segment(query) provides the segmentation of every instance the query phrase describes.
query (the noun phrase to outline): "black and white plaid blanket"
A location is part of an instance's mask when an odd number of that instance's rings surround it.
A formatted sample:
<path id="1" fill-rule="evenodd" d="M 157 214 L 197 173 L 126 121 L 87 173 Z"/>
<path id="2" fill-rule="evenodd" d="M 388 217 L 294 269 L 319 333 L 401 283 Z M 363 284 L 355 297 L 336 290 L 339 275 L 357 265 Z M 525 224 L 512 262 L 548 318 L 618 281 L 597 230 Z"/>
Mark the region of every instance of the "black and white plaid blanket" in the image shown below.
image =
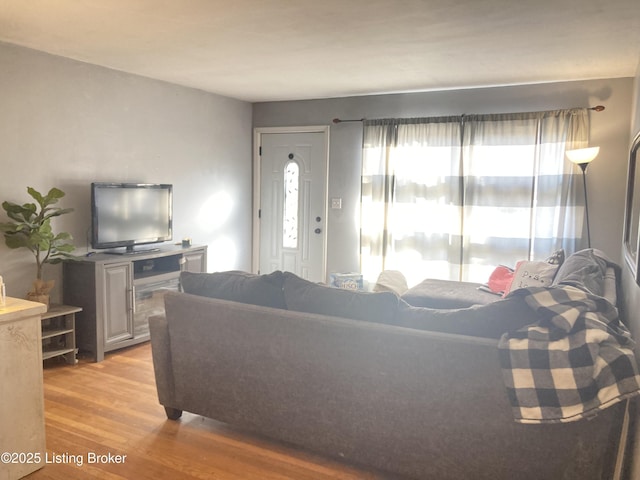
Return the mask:
<path id="1" fill-rule="evenodd" d="M 514 291 L 511 295 L 522 295 L 527 304 L 538 313 L 540 319 L 537 323 L 504 335 L 499 342 L 500 360 L 505 384 L 516 422 L 523 423 L 556 423 L 573 421 L 593 416 L 611 405 L 640 393 L 640 379 L 633 351 L 634 344 L 628 331 L 619 319 L 617 309 L 607 300 L 570 286 L 528 288 Z"/>

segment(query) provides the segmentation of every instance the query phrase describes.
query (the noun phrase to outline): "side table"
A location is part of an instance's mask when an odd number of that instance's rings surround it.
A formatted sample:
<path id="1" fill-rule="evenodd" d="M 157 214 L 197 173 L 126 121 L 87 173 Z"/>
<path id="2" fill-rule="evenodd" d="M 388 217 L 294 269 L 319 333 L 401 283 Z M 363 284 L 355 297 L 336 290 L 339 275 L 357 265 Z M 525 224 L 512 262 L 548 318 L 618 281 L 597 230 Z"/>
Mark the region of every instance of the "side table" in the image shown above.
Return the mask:
<path id="1" fill-rule="evenodd" d="M 75 336 L 75 313 L 82 311 L 82 308 L 68 305 L 51 305 L 48 311 L 42 315 L 42 344 L 43 360 L 59 356 L 63 357 L 68 364 L 77 364 L 77 352 Z"/>

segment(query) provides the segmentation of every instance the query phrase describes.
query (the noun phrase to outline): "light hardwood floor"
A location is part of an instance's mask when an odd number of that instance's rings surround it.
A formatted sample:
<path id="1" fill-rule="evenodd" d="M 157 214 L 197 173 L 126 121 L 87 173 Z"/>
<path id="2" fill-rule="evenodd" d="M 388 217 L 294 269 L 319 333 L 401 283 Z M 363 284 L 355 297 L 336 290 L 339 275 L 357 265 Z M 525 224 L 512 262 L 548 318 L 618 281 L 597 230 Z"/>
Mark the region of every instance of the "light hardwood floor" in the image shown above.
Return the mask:
<path id="1" fill-rule="evenodd" d="M 98 363 L 83 361 L 74 366 L 50 360 L 45 363 L 44 378 L 47 460 L 63 462 L 46 464 L 44 468 L 26 477 L 30 480 L 51 479 L 204 479 L 282 479 L 359 479 L 380 480 L 388 476 L 349 465 L 256 436 L 209 419 L 187 413 L 178 421 L 167 420 L 163 408 L 158 404 L 152 366 L 150 343 L 107 354 L 105 361 Z M 89 463 L 93 455 L 112 455 L 112 463 Z M 125 456 L 123 463 L 116 463 L 116 455 Z"/>

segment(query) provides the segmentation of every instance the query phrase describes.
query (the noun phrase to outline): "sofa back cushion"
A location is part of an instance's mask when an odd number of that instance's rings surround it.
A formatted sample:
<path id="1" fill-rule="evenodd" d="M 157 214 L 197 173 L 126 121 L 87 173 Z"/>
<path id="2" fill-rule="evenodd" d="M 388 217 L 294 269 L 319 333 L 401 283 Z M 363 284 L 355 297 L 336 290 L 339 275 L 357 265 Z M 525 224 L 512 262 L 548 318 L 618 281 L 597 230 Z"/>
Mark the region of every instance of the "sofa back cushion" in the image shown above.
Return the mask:
<path id="1" fill-rule="evenodd" d="M 182 289 L 186 293 L 255 305 L 275 308 L 286 309 L 282 287 L 283 279 L 283 272 L 279 271 L 264 275 L 259 275 L 238 271 L 226 271 L 228 272 L 205 273 L 182 272 L 180 278 Z"/>
<path id="2" fill-rule="evenodd" d="M 387 291 L 374 293 L 335 288 L 324 285 L 313 283 L 288 272 L 284 272 L 283 290 L 285 303 L 288 309 L 301 312 L 312 313 L 380 323 L 393 323 L 398 307 L 399 300 L 396 294 Z"/>

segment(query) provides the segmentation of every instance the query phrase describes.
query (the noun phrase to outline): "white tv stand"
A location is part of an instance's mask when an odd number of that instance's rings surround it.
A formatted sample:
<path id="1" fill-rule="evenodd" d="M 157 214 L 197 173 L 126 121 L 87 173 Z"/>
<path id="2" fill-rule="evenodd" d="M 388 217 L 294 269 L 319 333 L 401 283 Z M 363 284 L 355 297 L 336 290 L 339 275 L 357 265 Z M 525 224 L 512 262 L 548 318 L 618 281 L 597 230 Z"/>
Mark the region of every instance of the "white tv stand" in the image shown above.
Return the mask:
<path id="1" fill-rule="evenodd" d="M 63 303 L 82 307 L 82 312 L 77 313 L 76 332 L 76 344 L 80 351 L 90 351 L 97 362 L 102 361 L 106 352 L 140 343 L 149 340 L 148 317 L 164 313 L 164 297 L 165 292 L 178 290 L 180 273 L 184 271 L 199 273 L 206 271 L 207 246 L 182 247 L 175 245 L 161 246 L 157 251 L 122 255 L 98 253 L 64 262 L 63 273 Z"/>

